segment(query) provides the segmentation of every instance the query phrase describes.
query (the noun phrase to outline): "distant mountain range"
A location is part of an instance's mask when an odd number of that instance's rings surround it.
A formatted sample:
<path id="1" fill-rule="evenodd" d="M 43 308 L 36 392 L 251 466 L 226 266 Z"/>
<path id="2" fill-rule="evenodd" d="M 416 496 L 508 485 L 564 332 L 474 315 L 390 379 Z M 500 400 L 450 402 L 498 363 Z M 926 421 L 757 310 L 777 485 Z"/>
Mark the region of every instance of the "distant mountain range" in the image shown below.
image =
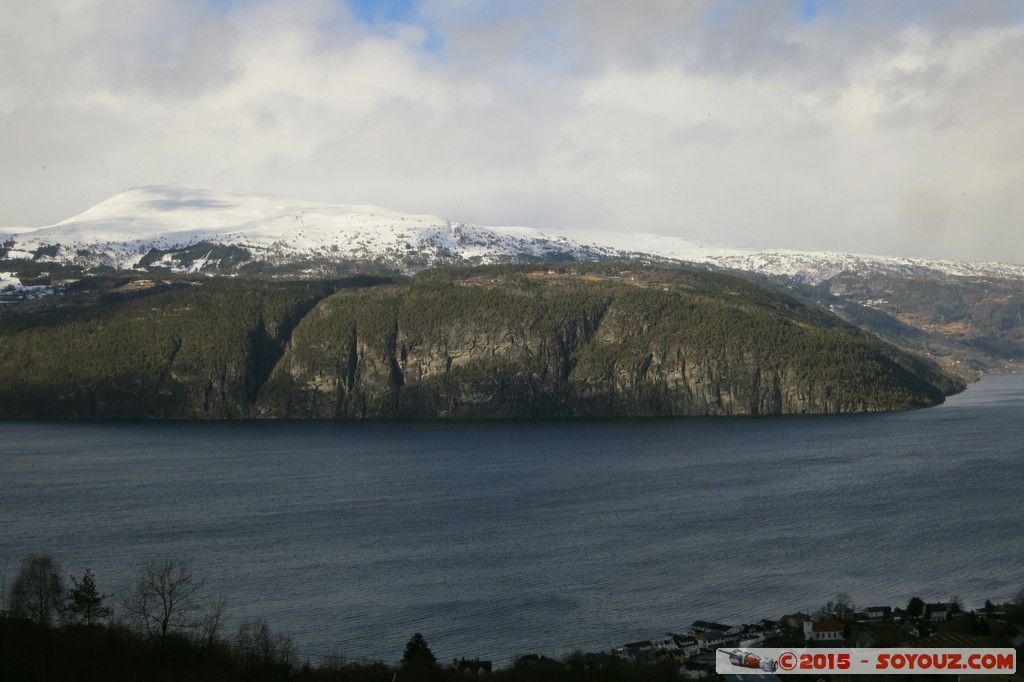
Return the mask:
<path id="1" fill-rule="evenodd" d="M 680 238 L 644 233 L 619 233 L 602 230 L 575 230 L 546 233 L 527 227 L 489 227 L 467 224 L 432 215 L 410 214 L 373 206 L 330 204 L 174 185 L 150 185 L 130 189 L 51 227 L 0 229 L 1 257 L 96 267 L 221 271 L 262 264 L 275 266 L 304 265 L 329 269 L 333 263 L 364 262 L 408 272 L 440 264 L 486 264 L 527 261 L 545 262 L 634 258 L 666 262 L 698 263 L 818 284 L 843 272 L 972 277 L 1024 278 L 1024 266 L 785 250 L 749 250 L 709 247 Z"/>
<path id="2" fill-rule="evenodd" d="M 726 271 L 776 289 L 831 312 L 898 345 L 936 360 L 943 368 L 969 380 L 984 372 L 1024 371 L 1024 265 L 779 250 L 749 250 L 710 247 L 680 238 L 644 233 L 620 233 L 603 230 L 571 230 L 546 233 L 529 227 L 487 227 L 467 224 L 432 215 L 409 214 L 373 206 L 329 204 L 175 185 L 150 185 L 130 189 L 51 227 L 0 229 L 0 300 L 46 296 L 65 282 L 92 272 L 121 272 L 137 278 L 183 273 L 273 276 L 291 278 L 319 278 L 358 273 L 412 274 L 432 267 L 520 263 L 569 266 L 573 262 L 624 260 L 671 267 L 690 265 Z"/>

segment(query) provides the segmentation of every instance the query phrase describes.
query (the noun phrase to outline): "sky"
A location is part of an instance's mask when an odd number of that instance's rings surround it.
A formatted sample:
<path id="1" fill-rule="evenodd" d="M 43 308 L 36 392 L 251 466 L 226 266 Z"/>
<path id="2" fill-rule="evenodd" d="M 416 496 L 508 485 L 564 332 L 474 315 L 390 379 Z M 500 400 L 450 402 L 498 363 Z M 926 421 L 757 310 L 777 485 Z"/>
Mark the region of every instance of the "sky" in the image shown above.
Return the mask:
<path id="1" fill-rule="evenodd" d="M 338 203 L 369 204 L 478 224 L 652 232 L 732 247 L 800 249 L 1024 263 L 1024 0 L 381 0 L 0 0 L 0 226 L 41 226 L 64 220 L 131 186 L 169 182 Z"/>

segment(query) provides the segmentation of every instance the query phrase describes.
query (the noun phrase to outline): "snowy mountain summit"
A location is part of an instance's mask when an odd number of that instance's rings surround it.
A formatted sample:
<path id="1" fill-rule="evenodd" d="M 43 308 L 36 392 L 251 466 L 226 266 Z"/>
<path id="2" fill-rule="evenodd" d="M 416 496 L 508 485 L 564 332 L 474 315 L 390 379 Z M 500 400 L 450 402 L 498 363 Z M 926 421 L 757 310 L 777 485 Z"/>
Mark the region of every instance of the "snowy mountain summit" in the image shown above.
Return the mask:
<path id="1" fill-rule="evenodd" d="M 486 228 L 454 222 L 437 216 L 402 213 L 374 206 L 329 204 L 178 186 L 159 185 L 131 188 L 67 220 L 34 230 L 0 231 L 0 240 L 12 242 L 7 258 L 45 258 L 84 265 L 102 264 L 122 268 L 165 265 L 171 268 L 182 261 L 174 255 L 198 245 L 234 246 L 245 251 L 252 260 L 281 264 L 310 261 L 367 261 L 408 270 L 444 262 L 502 262 L 526 257 L 535 259 L 568 258 L 591 259 L 615 256 L 614 250 L 584 245 L 563 237 L 551 237 L 531 228 Z M 220 264 L 214 257 L 190 260 L 192 269 L 212 268 Z M 161 258 L 151 261 L 154 250 Z"/>
<path id="2" fill-rule="evenodd" d="M 546 233 L 527 227 L 486 227 L 456 222 L 433 215 L 408 214 L 374 206 L 329 204 L 173 185 L 152 185 L 132 188 L 56 225 L 33 229 L 0 227 L 0 258 L 58 262 L 93 267 L 225 270 L 247 263 L 328 267 L 332 264 L 363 262 L 410 271 L 438 264 L 479 264 L 524 261 L 562 261 L 636 257 L 664 261 L 697 263 L 783 276 L 807 282 L 824 281 L 843 271 L 1009 277 L 1024 278 L 1024 266 L 774 250 L 760 251 L 705 247 L 681 238 L 650 234 L 628 234 L 597 230 Z"/>

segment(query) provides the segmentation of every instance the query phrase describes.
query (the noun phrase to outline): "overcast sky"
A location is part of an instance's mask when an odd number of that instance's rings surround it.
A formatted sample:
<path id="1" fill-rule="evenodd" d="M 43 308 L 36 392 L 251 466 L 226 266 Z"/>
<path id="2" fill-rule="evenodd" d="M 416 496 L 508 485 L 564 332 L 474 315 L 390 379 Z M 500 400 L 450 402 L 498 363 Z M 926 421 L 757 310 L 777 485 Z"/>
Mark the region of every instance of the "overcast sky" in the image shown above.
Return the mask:
<path id="1" fill-rule="evenodd" d="M 772 247 L 1024 262 L 1024 0 L 855 0 L 144 0 L 0 0 L 0 226 L 35 226 L 58 222 L 133 185 L 172 182 L 343 203 L 368 203 L 482 224 L 651 231 L 729 246 Z"/>

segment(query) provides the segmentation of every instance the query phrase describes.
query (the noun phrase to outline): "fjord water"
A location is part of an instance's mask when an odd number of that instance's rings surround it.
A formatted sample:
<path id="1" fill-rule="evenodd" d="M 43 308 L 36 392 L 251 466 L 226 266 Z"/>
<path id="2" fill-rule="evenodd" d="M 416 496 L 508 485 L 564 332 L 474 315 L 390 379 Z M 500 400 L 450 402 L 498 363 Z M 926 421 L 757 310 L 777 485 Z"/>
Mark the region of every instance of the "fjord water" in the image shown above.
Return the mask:
<path id="1" fill-rule="evenodd" d="M 521 653 L 563 654 L 577 648 L 597 650 L 679 629 L 699 618 L 735 623 L 815 608 L 842 591 L 859 603 L 902 605 L 912 596 L 941 601 L 959 594 L 969 606 L 1009 598 L 1024 586 L 1024 443 L 1024 375 L 988 377 L 940 407 L 904 413 L 816 418 L 484 422 L 316 423 L 0 423 L 0 569 L 6 561 L 9 577 L 28 553 L 53 553 L 71 575 L 92 568 L 101 591 L 119 593 L 137 565 L 151 559 L 188 557 L 207 576 L 209 591 L 227 594 L 233 621 L 264 616 L 274 630 L 294 635 L 302 659 L 338 654 L 355 659 L 397 660 L 408 637 L 421 631 L 442 661 L 461 656 L 490 658 L 502 666 Z"/>

